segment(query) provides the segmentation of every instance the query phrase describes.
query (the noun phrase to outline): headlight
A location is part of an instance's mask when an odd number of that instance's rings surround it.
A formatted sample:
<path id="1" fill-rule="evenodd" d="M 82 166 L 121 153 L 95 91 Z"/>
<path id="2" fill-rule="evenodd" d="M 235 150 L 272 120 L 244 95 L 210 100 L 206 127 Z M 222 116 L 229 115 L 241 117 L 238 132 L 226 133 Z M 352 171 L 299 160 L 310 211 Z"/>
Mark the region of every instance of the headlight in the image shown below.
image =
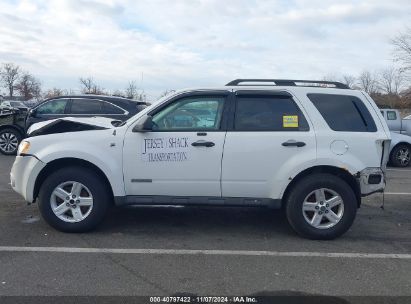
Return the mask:
<path id="1" fill-rule="evenodd" d="M 30 148 L 30 142 L 26 141 L 22 141 L 19 146 L 18 151 L 18 155 L 22 155 L 27 154 Z"/>

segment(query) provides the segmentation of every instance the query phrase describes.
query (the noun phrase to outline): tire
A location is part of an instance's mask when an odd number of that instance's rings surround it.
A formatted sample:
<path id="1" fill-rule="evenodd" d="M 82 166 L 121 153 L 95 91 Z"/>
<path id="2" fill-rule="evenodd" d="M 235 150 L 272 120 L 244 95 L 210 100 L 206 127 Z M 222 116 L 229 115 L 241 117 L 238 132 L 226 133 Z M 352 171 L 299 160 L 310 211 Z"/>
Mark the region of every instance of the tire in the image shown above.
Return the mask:
<path id="1" fill-rule="evenodd" d="M 95 172 L 89 169 L 78 167 L 68 167 L 56 171 L 46 178 L 41 187 L 39 193 L 39 209 L 43 217 L 48 224 L 58 230 L 64 232 L 86 232 L 96 228 L 104 218 L 110 204 L 110 192 L 107 188 L 107 186 Z"/>
<path id="2" fill-rule="evenodd" d="M 18 146 L 20 143 L 22 139 L 22 135 L 17 130 L 10 128 L 5 128 L 7 129 L 0 130 L 0 152 L 5 155 L 15 155 L 17 154 Z"/>
<path id="3" fill-rule="evenodd" d="M 326 240 L 337 238 L 346 232 L 351 226 L 355 218 L 358 206 L 356 196 L 352 188 L 343 180 L 335 175 L 327 174 L 315 174 L 303 178 L 294 185 L 286 199 L 286 213 L 288 221 L 293 229 L 301 236 L 309 239 Z"/>
<path id="4" fill-rule="evenodd" d="M 398 144 L 398 145 L 394 147 L 390 155 L 390 161 L 393 166 L 398 167 L 406 167 L 410 165 L 411 150 L 411 146 L 404 144 Z"/>

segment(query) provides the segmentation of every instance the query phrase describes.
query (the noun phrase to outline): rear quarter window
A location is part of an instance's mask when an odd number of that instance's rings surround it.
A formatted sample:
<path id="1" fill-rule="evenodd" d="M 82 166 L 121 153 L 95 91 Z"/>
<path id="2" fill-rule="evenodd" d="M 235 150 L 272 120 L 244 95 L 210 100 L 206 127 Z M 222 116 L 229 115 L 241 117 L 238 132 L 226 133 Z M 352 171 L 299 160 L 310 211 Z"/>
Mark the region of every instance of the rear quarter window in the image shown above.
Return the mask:
<path id="1" fill-rule="evenodd" d="M 125 114 L 125 110 L 119 107 L 114 105 L 107 102 L 103 102 L 103 112 L 106 114 Z"/>
<path id="2" fill-rule="evenodd" d="M 331 94 L 307 94 L 307 96 L 318 110 L 321 114 L 331 129 L 335 131 L 358 132 L 376 132 L 377 130 L 374 120 L 366 107 L 360 99 L 354 96 Z"/>

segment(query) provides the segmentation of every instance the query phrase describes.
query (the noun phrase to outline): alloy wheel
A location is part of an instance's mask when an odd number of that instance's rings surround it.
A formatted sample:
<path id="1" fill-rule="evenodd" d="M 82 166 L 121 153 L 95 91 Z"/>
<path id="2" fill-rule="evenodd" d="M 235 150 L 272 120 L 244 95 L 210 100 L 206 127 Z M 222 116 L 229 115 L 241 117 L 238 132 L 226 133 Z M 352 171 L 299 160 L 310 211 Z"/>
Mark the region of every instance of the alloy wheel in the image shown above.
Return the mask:
<path id="1" fill-rule="evenodd" d="M 406 148 L 402 148 L 400 149 L 399 149 L 396 155 L 397 160 L 404 166 L 408 166 L 410 162 L 410 149 Z"/>
<path id="2" fill-rule="evenodd" d="M 52 192 L 50 200 L 51 208 L 54 214 L 60 219 L 65 222 L 73 223 L 76 222 L 80 222 L 87 218 L 90 214 L 93 208 L 93 197 L 90 191 L 86 186 L 79 182 L 72 181 L 68 181 L 61 184 L 56 187 Z"/>
<path id="3" fill-rule="evenodd" d="M 8 153 L 12 153 L 17 150 L 18 144 L 18 138 L 12 133 L 11 133 L 5 132 L 7 133 L 2 133 L 0 136 L 0 149 L 4 152 Z"/>
<path id="4" fill-rule="evenodd" d="M 321 188 L 313 191 L 307 195 L 303 203 L 302 210 L 304 218 L 308 224 L 315 228 L 320 229 L 326 229 L 330 228 L 334 226 L 340 221 L 343 216 L 344 212 L 344 204 L 343 200 L 339 194 L 333 190 L 325 188 Z"/>

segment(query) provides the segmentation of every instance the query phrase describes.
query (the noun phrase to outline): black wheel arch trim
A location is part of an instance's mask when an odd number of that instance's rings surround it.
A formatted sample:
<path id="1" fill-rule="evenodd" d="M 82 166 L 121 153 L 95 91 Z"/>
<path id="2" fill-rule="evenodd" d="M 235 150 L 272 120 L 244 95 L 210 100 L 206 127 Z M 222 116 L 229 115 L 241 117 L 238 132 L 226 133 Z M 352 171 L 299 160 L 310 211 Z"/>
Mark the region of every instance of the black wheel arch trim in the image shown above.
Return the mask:
<path id="1" fill-rule="evenodd" d="M 0 125 L 0 131 L 4 130 L 5 129 L 13 129 L 17 131 L 20 135 L 22 139 L 25 138 L 25 133 L 24 129 L 20 127 L 17 125 Z"/>
<path id="2" fill-rule="evenodd" d="M 350 172 L 346 170 L 339 167 L 325 165 L 316 166 L 310 167 L 302 171 L 295 176 L 294 177 L 290 177 L 290 181 L 285 190 L 282 197 L 282 201 L 286 203 L 286 199 L 293 187 L 298 181 L 307 176 L 312 174 L 327 173 L 338 177 L 343 179 L 352 189 L 354 193 L 357 200 L 357 206 L 360 207 L 361 205 L 361 190 L 359 182 Z"/>
<path id="3" fill-rule="evenodd" d="M 76 158 L 59 158 L 47 163 L 45 167 L 41 170 L 36 179 L 34 187 L 33 196 L 33 201 L 37 200 L 40 190 L 41 186 L 49 174 L 54 171 L 62 168 L 73 167 L 78 167 L 87 168 L 96 172 L 96 173 L 106 184 L 109 190 L 112 199 L 114 196 L 112 187 L 110 182 L 108 178 L 104 172 L 100 168 L 94 164 L 88 161 L 82 159 Z"/>

